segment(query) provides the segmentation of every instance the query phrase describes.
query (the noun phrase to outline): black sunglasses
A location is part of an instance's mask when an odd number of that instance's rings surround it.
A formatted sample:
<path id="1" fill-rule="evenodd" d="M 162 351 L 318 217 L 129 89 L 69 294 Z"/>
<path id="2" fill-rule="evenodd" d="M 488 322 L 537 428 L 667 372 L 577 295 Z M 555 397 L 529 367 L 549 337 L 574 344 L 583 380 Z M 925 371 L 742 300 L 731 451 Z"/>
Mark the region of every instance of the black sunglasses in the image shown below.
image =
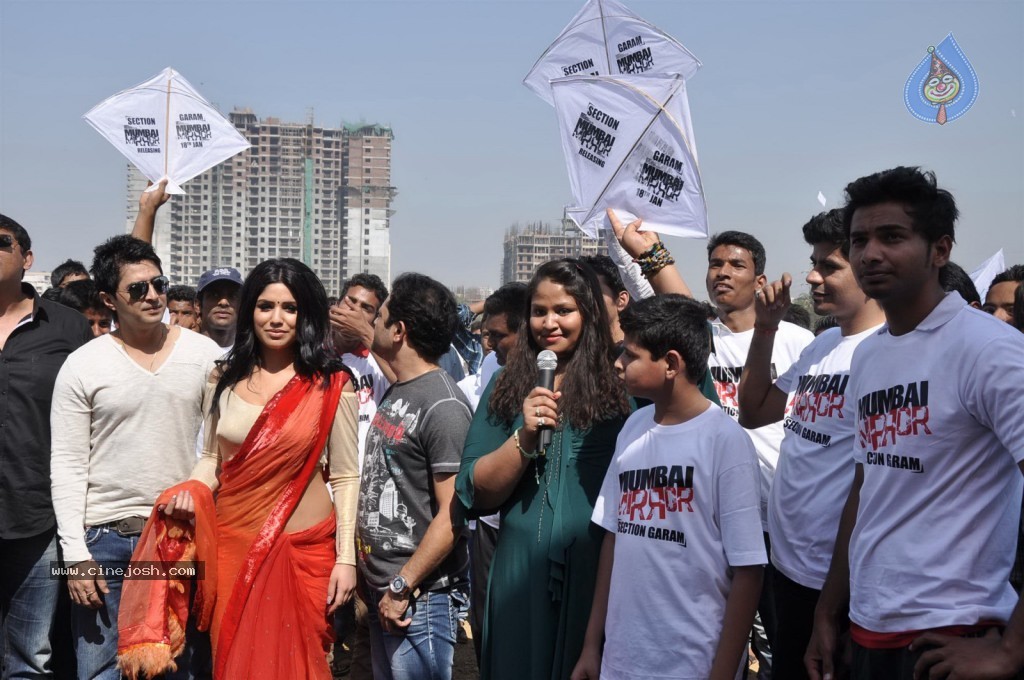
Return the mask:
<path id="1" fill-rule="evenodd" d="M 7 248 L 12 246 L 16 241 L 12 235 L 8 234 L 0 234 L 0 248 Z"/>
<path id="2" fill-rule="evenodd" d="M 165 276 L 161 275 L 148 281 L 139 281 L 128 285 L 124 292 L 128 293 L 130 301 L 136 302 L 144 298 L 148 292 L 150 284 L 158 295 L 165 294 L 169 287 L 169 279 Z"/>

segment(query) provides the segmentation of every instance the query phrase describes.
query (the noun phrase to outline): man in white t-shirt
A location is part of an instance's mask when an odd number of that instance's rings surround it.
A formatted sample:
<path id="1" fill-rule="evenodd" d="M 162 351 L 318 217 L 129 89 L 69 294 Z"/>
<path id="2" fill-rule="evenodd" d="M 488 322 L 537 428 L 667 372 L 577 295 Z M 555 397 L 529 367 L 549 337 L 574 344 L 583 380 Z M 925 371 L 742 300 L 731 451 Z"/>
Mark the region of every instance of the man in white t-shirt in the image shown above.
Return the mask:
<path id="1" fill-rule="evenodd" d="M 114 237 L 96 248 L 92 273 L 102 300 L 113 312 L 119 328 L 72 352 L 56 377 L 51 408 L 51 489 L 63 559 L 72 572 L 67 580 L 73 601 L 72 624 L 79 678 L 119 678 L 116 659 L 118 633 L 117 620 L 123 578 L 147 517 L 160 492 L 187 479 L 195 462 L 193 447 L 202 417 L 202 398 L 209 374 L 222 351 L 215 342 L 194 332 L 162 323 L 169 280 L 162 275 L 160 260 L 148 243 L 127 235 Z M 171 677 L 188 677 L 190 662 L 179 657 L 179 672 Z"/>
<path id="2" fill-rule="evenodd" d="M 861 292 L 848 261 L 848 246 L 839 209 L 816 215 L 802 228 L 805 241 L 812 247 L 810 272 L 806 274 L 816 314 L 833 316 L 840 326 L 824 332 L 805 348 L 797 361 L 773 383 L 771 361 L 776 332 L 790 305 L 790 278 L 788 274 L 757 292 L 755 329 L 739 386 L 739 420 L 744 427 L 755 428 L 784 420 L 785 433 L 769 499 L 768 517 L 773 567 L 769 587 L 773 590 L 777 627 L 772 644 L 774 677 L 796 680 L 807 677 L 803 659 L 813 626 L 814 609 L 830 563 L 842 506 L 839 500 L 848 494 L 854 471 L 849 455 L 855 432 L 855 403 L 846 396 L 853 350 L 885 321 L 879 305 Z"/>
<path id="3" fill-rule="evenodd" d="M 380 278 L 372 274 L 360 273 L 344 282 L 339 302 L 330 309 L 330 320 L 335 351 L 341 356 L 343 363 L 355 373 L 359 407 L 359 464 L 361 470 L 366 435 L 381 398 L 392 382 L 389 378 L 390 370 L 382 367 L 369 350 L 373 335 L 373 322 L 388 293 L 388 289 Z"/>
<path id="4" fill-rule="evenodd" d="M 709 359 L 709 369 L 723 409 L 731 418 L 738 420 L 738 390 L 745 362 L 755 330 L 755 292 L 768 283 L 764 273 L 766 257 L 762 244 L 749 233 L 728 231 L 713 236 L 708 243 L 707 293 L 718 314 L 718 318 L 712 321 L 713 349 Z M 759 460 L 761 479 L 761 518 L 767 544 L 767 502 L 783 436 L 782 422 L 745 430 L 753 442 Z M 792 323 L 780 321 L 771 353 L 770 371 L 772 379 L 786 372 L 814 337 L 810 332 Z M 751 645 L 761 665 L 760 677 L 769 677 L 772 660 L 770 647 L 776 631 L 774 607 L 770 588 L 766 587 L 760 603 Z M 769 580 L 772 569 L 768 568 Z"/>
<path id="5" fill-rule="evenodd" d="M 677 680 L 731 679 L 738 677 L 746 659 L 746 642 L 760 593 L 765 552 L 759 516 L 760 483 L 756 455 L 745 432 L 702 394 L 697 384 L 704 372 L 709 350 L 704 307 L 679 295 L 662 295 L 631 304 L 619 317 L 626 339 L 617 363 L 630 393 L 654 403 L 633 413 L 622 429 L 591 518 L 606 531 L 600 557 L 593 606 L 581 656 L 571 676 L 575 680 L 636 680 L 656 677 Z"/>
<path id="6" fill-rule="evenodd" d="M 847 394 L 857 407 L 857 432 L 852 453 L 857 469 L 841 519 L 831 566 L 815 613 L 815 627 L 805 661 L 811 678 L 832 676 L 836 625 L 842 602 L 848 598 L 853 649 L 851 676 L 856 679 L 939 677 L 1011 678 L 1024 669 L 1024 605 L 1009 583 L 1019 520 L 1024 464 L 1024 363 L 1024 336 L 1006 324 L 968 306 L 958 294 L 943 292 L 938 273 L 949 259 L 958 212 L 952 195 L 936 187 L 934 174 L 900 166 L 848 184 L 844 223 L 850 238 L 850 261 L 861 288 L 884 309 L 887 324 L 862 342 L 854 354 Z"/>

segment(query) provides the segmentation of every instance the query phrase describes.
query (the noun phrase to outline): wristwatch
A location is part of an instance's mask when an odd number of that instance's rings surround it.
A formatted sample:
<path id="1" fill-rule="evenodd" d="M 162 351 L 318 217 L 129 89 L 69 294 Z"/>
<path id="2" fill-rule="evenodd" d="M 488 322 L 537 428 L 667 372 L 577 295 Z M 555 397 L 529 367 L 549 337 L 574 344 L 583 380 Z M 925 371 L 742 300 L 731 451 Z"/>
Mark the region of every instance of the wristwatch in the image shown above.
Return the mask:
<path id="1" fill-rule="evenodd" d="M 399 574 L 392 579 L 389 585 L 389 589 L 392 594 L 399 596 L 408 594 L 409 590 L 409 585 L 407 580 L 403 576 Z"/>

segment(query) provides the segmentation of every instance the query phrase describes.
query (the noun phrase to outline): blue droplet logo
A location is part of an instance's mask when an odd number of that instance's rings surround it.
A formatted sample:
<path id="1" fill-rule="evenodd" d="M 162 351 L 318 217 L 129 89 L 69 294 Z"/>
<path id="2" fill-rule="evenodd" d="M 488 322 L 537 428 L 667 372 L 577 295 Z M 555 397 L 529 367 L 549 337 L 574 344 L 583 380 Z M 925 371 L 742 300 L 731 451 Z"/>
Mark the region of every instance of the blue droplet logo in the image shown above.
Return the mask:
<path id="1" fill-rule="evenodd" d="M 904 94 L 905 104 L 912 115 L 925 122 L 943 125 L 960 117 L 972 107 L 977 98 L 979 88 L 976 72 L 951 33 L 940 44 L 928 48 L 928 53 L 915 69 L 906 82 Z"/>

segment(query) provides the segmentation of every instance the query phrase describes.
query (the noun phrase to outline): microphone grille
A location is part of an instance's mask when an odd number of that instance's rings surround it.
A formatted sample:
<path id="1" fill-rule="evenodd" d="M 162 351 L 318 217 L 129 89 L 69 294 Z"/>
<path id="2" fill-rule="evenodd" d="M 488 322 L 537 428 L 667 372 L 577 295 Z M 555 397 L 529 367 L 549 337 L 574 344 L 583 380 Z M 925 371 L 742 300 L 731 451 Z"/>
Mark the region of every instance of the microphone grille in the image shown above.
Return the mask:
<path id="1" fill-rule="evenodd" d="M 558 364 L 557 356 L 552 350 L 542 350 L 537 356 L 537 366 L 539 370 L 552 370 L 556 369 Z"/>

